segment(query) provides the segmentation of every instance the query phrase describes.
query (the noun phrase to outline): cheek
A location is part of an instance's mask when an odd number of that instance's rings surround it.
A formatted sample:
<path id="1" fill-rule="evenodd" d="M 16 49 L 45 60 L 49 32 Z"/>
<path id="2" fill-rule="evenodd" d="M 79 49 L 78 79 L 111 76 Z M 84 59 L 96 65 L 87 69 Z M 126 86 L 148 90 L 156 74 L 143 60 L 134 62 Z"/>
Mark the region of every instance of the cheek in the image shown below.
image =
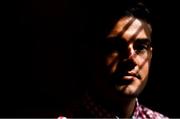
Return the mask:
<path id="1" fill-rule="evenodd" d="M 143 80 L 146 78 L 149 72 L 149 62 L 147 60 L 146 62 L 141 65 L 143 66 L 140 66 L 140 71 L 139 69 L 140 75 L 141 75 Z"/>
<path id="2" fill-rule="evenodd" d="M 110 54 L 106 56 L 106 65 L 109 66 L 113 64 L 116 60 L 118 56 L 118 53 L 116 52 L 112 52 L 114 53 L 110 53 Z"/>
<path id="3" fill-rule="evenodd" d="M 115 71 L 118 64 L 118 59 L 117 61 L 118 55 L 119 54 L 115 52 L 113 53 L 112 53 L 106 57 L 106 65 L 109 69 L 112 74 L 114 71 Z"/>

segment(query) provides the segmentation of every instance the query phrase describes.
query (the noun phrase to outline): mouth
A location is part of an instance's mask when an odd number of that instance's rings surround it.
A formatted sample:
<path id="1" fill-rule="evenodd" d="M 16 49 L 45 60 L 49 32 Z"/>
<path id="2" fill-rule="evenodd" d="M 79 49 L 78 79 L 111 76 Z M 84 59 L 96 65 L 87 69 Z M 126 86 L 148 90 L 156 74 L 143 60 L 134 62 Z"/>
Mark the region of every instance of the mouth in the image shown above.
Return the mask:
<path id="1" fill-rule="evenodd" d="M 141 78 L 141 77 L 138 73 L 134 73 L 129 72 L 125 73 L 120 73 L 116 74 L 113 76 L 113 80 L 112 80 L 114 84 L 126 85 L 130 84 L 134 81 L 136 80 L 140 80 Z"/>
<path id="2" fill-rule="evenodd" d="M 140 80 L 141 78 L 141 76 L 137 73 L 126 73 L 122 75 L 122 79 L 125 80 Z"/>
<path id="3" fill-rule="evenodd" d="M 141 79 L 141 75 L 140 77 L 139 73 L 136 73 L 128 71 L 128 72 L 115 73 L 113 76 L 113 78 L 124 79 L 130 79 L 128 80 L 132 79 L 136 79 L 140 80 Z"/>

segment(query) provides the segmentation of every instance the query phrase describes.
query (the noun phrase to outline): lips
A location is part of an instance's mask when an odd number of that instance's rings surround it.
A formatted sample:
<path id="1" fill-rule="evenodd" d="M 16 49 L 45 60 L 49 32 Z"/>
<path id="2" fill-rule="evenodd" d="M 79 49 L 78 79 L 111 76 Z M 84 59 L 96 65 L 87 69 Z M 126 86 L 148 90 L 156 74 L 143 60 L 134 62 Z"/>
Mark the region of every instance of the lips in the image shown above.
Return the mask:
<path id="1" fill-rule="evenodd" d="M 131 71 L 127 72 L 121 72 L 123 71 L 119 72 L 120 73 L 116 72 L 116 73 L 112 75 L 112 78 L 111 83 L 115 84 L 115 85 L 119 84 L 117 85 L 127 85 L 131 84 L 134 80 L 140 80 L 141 78 L 139 74 Z"/>
<path id="2" fill-rule="evenodd" d="M 120 79 L 124 78 L 127 79 L 125 78 L 130 79 L 132 78 L 141 79 L 141 76 L 137 73 L 131 71 L 125 72 L 124 72 L 120 71 L 122 72 L 117 72 L 113 74 L 114 76 L 112 77 Z"/>
<path id="3" fill-rule="evenodd" d="M 128 72 L 130 73 L 126 73 L 122 75 L 123 80 L 124 79 L 131 80 L 141 79 L 140 75 L 138 73 L 134 73 Z"/>
<path id="4" fill-rule="evenodd" d="M 138 78 L 134 76 L 130 75 L 125 75 L 127 76 L 123 76 L 122 79 L 123 80 L 138 80 Z"/>

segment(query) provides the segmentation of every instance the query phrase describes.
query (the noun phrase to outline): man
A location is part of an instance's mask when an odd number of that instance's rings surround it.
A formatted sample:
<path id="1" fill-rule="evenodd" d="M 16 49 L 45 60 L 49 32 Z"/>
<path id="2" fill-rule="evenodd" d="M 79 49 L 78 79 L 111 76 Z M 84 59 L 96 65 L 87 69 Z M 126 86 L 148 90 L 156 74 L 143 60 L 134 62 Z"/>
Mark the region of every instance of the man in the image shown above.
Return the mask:
<path id="1" fill-rule="evenodd" d="M 96 68 L 94 80 L 90 83 L 88 92 L 84 97 L 82 102 L 76 107 L 76 106 L 70 111 L 68 111 L 67 117 L 81 117 L 88 118 L 86 117 L 109 118 L 167 118 L 159 113 L 143 106 L 138 103 L 137 97 L 142 91 L 146 85 L 148 78 L 149 71 L 152 55 L 152 51 L 153 49 L 151 45 L 152 26 L 151 22 L 148 18 L 149 11 L 142 3 L 138 3 L 132 5 L 119 15 L 117 20 L 112 23 L 112 27 L 108 27 L 107 33 L 103 39 L 99 40 L 97 44 L 96 59 Z"/>

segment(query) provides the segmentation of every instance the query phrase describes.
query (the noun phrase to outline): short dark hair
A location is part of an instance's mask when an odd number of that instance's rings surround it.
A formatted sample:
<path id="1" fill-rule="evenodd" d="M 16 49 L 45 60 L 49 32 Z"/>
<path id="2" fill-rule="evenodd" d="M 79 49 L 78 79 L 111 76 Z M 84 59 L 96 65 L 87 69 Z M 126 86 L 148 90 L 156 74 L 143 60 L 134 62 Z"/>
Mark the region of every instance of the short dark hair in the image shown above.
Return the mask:
<path id="1" fill-rule="evenodd" d="M 99 3 L 95 2 L 94 2 L 90 5 L 87 6 L 89 7 L 88 10 L 87 14 L 88 16 L 88 22 L 90 30 L 89 33 L 95 33 L 90 35 L 93 36 L 98 36 L 99 38 L 100 34 L 102 36 L 108 35 L 107 34 L 117 22 L 121 17 L 128 16 L 133 16 L 137 18 L 141 19 L 147 22 L 152 26 L 153 21 L 153 17 L 151 9 L 146 3 L 139 0 L 114 0 L 110 1 L 104 1 Z"/>
<path id="2" fill-rule="evenodd" d="M 134 17 L 142 19 L 146 21 L 151 24 L 151 18 L 152 20 L 151 16 L 152 17 L 150 10 L 150 9 L 147 8 L 142 2 L 138 2 L 135 6 L 132 6 L 132 8 L 128 9 L 126 12 L 127 15 L 134 16 Z"/>

